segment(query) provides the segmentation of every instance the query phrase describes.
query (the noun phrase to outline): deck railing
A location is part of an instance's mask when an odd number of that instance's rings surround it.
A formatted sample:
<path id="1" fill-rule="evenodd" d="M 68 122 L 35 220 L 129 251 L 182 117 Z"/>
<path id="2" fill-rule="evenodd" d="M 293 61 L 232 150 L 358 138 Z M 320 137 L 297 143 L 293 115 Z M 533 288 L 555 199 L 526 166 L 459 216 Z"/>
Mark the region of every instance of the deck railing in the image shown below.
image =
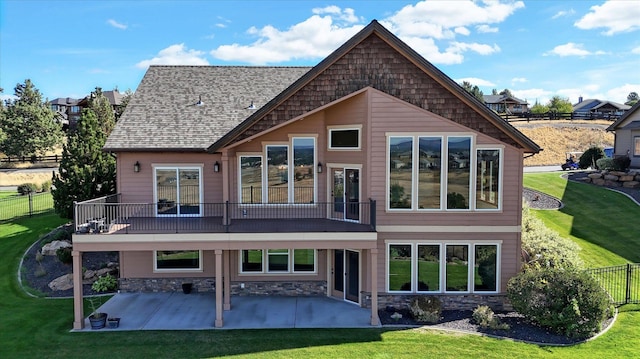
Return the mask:
<path id="1" fill-rule="evenodd" d="M 360 231 L 375 231 L 375 201 L 361 202 L 328 202 L 301 204 L 265 204 L 219 203 L 176 203 L 172 202 L 146 203 L 120 203 L 120 195 L 112 195 L 74 204 L 76 233 L 186 233 L 257 232 L 284 232 L 299 231 L 303 232 Z"/>

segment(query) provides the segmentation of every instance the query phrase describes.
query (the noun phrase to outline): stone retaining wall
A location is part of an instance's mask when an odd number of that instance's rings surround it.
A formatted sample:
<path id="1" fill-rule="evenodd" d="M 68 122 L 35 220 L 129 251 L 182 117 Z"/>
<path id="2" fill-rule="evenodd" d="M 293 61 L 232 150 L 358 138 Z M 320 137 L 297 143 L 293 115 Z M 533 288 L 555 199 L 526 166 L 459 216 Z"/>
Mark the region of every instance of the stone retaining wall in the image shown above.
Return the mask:
<path id="1" fill-rule="evenodd" d="M 231 295 L 244 296 L 254 295 L 255 296 L 267 296 L 271 295 L 290 296 L 309 296 L 326 295 L 327 285 L 326 281 L 293 281 L 281 282 L 259 281 L 247 281 L 243 282 L 231 282 Z M 183 277 L 181 278 L 124 278 L 119 280 L 119 288 L 121 292 L 165 292 L 182 291 L 182 283 L 192 283 L 193 292 L 213 292 L 215 289 L 215 278 L 197 278 Z"/>
<path id="2" fill-rule="evenodd" d="M 582 181 L 600 186 L 615 187 L 634 188 L 632 189 L 640 188 L 640 170 L 632 170 L 628 172 L 610 171 L 605 170 L 588 174 Z"/>

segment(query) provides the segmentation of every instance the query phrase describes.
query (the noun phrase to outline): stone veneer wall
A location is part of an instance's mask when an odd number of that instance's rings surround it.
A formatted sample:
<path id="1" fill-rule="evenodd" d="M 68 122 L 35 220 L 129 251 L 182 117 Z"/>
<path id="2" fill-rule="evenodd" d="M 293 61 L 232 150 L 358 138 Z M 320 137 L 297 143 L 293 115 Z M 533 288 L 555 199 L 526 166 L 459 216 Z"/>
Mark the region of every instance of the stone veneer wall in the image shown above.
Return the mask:
<path id="1" fill-rule="evenodd" d="M 609 171 L 603 171 L 591 173 L 583 180 L 584 182 L 602 186 L 632 188 L 640 188 L 640 170 L 630 170 L 629 172 Z"/>
<path id="2" fill-rule="evenodd" d="M 485 295 L 471 294 L 456 295 L 438 294 L 398 294 L 378 293 L 378 309 L 384 309 L 388 306 L 400 309 L 408 307 L 412 298 L 419 296 L 437 296 L 442 302 L 442 306 L 443 310 L 473 310 L 479 305 L 487 305 L 495 311 L 509 311 L 513 309 L 505 294 L 489 294 Z M 370 308 L 371 304 L 371 298 L 370 293 L 363 293 L 364 298 L 363 305 L 365 307 Z"/>
<path id="3" fill-rule="evenodd" d="M 326 281 L 294 281 L 282 282 L 260 281 L 247 281 L 243 282 L 231 282 L 231 295 L 246 296 L 252 295 L 259 296 L 277 295 L 284 296 L 311 296 L 326 295 L 327 285 Z M 213 292 L 215 289 L 215 278 L 200 278 L 182 277 L 180 278 L 129 278 L 119 279 L 119 290 L 122 292 L 165 292 L 182 291 L 182 283 L 193 283 L 193 292 Z"/>

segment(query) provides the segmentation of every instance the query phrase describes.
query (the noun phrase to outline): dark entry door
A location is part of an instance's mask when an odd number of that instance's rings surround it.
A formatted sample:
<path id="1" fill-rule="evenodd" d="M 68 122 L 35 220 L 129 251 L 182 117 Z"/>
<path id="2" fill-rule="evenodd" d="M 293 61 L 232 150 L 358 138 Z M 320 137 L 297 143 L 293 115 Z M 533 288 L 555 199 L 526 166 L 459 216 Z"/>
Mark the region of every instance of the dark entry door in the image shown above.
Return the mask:
<path id="1" fill-rule="evenodd" d="M 345 269 L 345 299 L 354 302 L 359 303 L 359 291 L 360 265 L 359 252 L 354 251 L 346 250 Z"/>

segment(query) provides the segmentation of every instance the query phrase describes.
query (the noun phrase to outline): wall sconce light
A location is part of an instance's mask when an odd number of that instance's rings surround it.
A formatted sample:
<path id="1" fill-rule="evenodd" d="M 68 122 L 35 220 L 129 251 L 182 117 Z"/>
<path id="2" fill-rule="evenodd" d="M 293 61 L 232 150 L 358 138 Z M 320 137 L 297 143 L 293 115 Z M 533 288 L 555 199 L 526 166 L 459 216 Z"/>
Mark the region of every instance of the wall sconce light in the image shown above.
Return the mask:
<path id="1" fill-rule="evenodd" d="M 216 161 L 213 166 L 214 172 L 216 172 L 216 173 L 220 171 L 220 165 L 218 161 Z"/>
<path id="2" fill-rule="evenodd" d="M 318 162 L 317 167 L 317 171 L 318 173 L 322 173 L 323 169 L 323 167 L 322 163 Z"/>
<path id="3" fill-rule="evenodd" d="M 134 165 L 134 172 L 138 173 L 139 171 L 140 173 L 140 164 L 137 160 L 136 163 Z"/>

